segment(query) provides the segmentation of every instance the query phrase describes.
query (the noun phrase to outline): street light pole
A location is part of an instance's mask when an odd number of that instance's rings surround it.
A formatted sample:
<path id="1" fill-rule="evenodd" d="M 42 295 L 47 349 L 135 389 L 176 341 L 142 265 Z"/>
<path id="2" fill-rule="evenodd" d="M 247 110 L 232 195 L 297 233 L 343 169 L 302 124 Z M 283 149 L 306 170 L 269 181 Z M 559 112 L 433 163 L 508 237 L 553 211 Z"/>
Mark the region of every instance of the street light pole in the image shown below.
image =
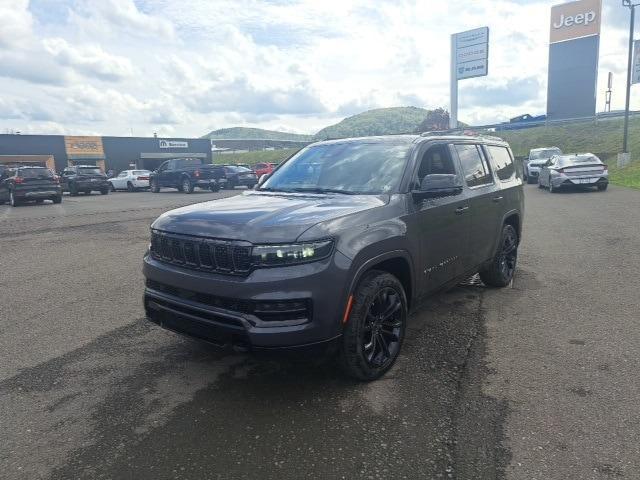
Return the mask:
<path id="1" fill-rule="evenodd" d="M 632 77 L 632 70 L 634 35 L 635 11 L 635 7 L 640 4 L 637 0 L 622 0 L 622 5 L 630 8 L 630 31 L 629 36 L 628 59 L 627 82 L 626 89 L 625 112 L 623 140 L 623 153 L 628 153 L 628 130 L 630 101 L 630 93 Z"/>

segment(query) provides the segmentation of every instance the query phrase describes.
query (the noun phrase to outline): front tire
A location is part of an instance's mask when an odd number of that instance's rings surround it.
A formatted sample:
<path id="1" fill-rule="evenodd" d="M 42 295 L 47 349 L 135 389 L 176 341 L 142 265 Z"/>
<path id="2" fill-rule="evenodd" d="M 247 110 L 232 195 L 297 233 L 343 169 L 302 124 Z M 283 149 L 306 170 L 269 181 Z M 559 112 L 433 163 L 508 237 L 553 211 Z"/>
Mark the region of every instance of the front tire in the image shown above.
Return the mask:
<path id="1" fill-rule="evenodd" d="M 62 195 L 58 195 L 51 198 L 54 204 L 58 204 L 62 203 Z"/>
<path id="2" fill-rule="evenodd" d="M 598 191 L 606 191 L 608 186 L 608 184 L 598 184 L 597 187 Z"/>
<path id="3" fill-rule="evenodd" d="M 382 271 L 372 270 L 363 277 L 353 295 L 352 307 L 341 339 L 339 357 L 343 371 L 348 375 L 361 381 L 371 381 L 381 377 L 393 366 L 399 354 L 405 334 L 408 311 L 406 296 L 403 286 L 395 276 Z"/>
<path id="4" fill-rule="evenodd" d="M 499 248 L 494 258 L 489 266 L 479 272 L 480 277 L 484 284 L 494 287 L 505 287 L 512 281 L 517 262 L 518 235 L 513 225 L 505 224 L 502 231 Z"/>
<path id="5" fill-rule="evenodd" d="M 109 188 L 104 188 L 100 190 L 101 195 L 108 195 L 109 193 Z"/>
<path id="6" fill-rule="evenodd" d="M 160 188 L 158 183 L 157 180 L 153 180 L 150 184 L 150 189 L 152 193 L 158 193 L 160 192 Z"/>
<path id="7" fill-rule="evenodd" d="M 548 189 L 550 193 L 556 193 L 558 192 L 558 188 L 554 187 L 552 182 L 550 180 L 549 184 L 549 188 Z"/>
<path id="8" fill-rule="evenodd" d="M 210 186 L 210 191 L 214 193 L 219 192 L 220 188 L 219 184 L 215 183 L 212 183 Z"/>
<path id="9" fill-rule="evenodd" d="M 110 182 L 110 188 L 111 192 L 116 192 L 116 188 L 114 187 L 113 183 Z"/>

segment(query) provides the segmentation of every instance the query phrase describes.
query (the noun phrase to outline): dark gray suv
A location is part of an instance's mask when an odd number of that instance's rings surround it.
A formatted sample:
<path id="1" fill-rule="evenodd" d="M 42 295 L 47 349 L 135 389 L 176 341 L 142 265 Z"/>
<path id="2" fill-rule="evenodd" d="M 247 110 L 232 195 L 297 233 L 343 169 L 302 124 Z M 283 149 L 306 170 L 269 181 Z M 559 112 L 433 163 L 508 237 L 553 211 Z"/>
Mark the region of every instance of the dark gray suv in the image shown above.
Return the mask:
<path id="1" fill-rule="evenodd" d="M 257 189 L 238 196 L 184 207 L 162 214 L 152 225 L 150 250 L 144 257 L 145 292 L 144 301 L 147 317 L 160 326 L 223 346 L 252 351 L 286 349 L 313 355 L 335 352 L 347 373 L 362 380 L 372 380 L 384 374 L 396 361 L 405 335 L 409 310 L 428 294 L 452 286 L 478 271 L 485 284 L 498 287 L 508 286 L 514 273 L 522 227 L 523 208 L 522 167 L 516 163 L 508 145 L 497 137 L 410 135 L 350 139 L 322 142 L 307 146 L 276 169 Z"/>

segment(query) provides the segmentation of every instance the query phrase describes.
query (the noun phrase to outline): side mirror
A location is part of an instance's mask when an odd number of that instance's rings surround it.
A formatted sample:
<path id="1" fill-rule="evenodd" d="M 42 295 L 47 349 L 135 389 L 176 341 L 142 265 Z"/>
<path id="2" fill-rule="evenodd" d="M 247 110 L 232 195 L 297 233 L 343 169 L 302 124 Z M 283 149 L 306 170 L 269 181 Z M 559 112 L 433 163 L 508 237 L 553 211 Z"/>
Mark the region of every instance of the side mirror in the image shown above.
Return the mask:
<path id="1" fill-rule="evenodd" d="M 431 174 L 424 177 L 421 182 L 420 189 L 412 191 L 412 195 L 416 199 L 438 198 L 448 196 L 454 196 L 462 193 L 463 189 L 462 185 L 457 175 L 451 174 Z"/>
<path id="2" fill-rule="evenodd" d="M 258 187 L 260 186 L 268 179 L 269 175 L 270 174 L 264 174 L 259 177 L 257 185 Z"/>

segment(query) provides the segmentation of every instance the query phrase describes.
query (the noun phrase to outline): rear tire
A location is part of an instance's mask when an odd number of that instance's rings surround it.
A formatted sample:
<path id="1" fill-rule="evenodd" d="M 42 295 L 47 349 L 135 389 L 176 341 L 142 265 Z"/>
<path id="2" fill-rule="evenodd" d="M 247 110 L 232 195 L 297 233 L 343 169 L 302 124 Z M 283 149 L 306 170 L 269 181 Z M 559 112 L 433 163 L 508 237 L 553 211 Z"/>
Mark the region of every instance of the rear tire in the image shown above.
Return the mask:
<path id="1" fill-rule="evenodd" d="M 127 191 L 130 192 L 134 192 L 135 190 L 135 188 L 131 182 L 127 182 Z"/>
<path id="2" fill-rule="evenodd" d="M 504 287 L 508 285 L 513 278 L 517 262 L 518 236 L 514 227 L 509 224 L 505 224 L 502 230 L 499 247 L 494 258 L 491 262 L 489 266 L 479 272 L 480 277 L 484 284 L 494 287 Z"/>
<path id="3" fill-rule="evenodd" d="M 21 203 L 14 195 L 13 191 L 10 191 L 9 202 L 12 207 L 17 207 L 21 205 Z"/>
<path id="4" fill-rule="evenodd" d="M 35 200 L 36 204 L 42 204 L 44 201 L 44 199 L 37 199 Z"/>
<path id="5" fill-rule="evenodd" d="M 116 192 L 116 188 L 114 187 L 113 183 L 110 182 L 110 188 L 111 192 Z"/>
<path id="6" fill-rule="evenodd" d="M 69 184 L 69 192 L 71 196 L 76 196 L 78 195 L 78 191 L 75 185 L 73 184 Z"/>
<path id="7" fill-rule="evenodd" d="M 100 190 L 101 195 L 107 195 L 109 194 L 109 190 L 108 188 L 104 188 Z"/>
<path id="8" fill-rule="evenodd" d="M 157 180 L 152 180 L 150 184 L 150 189 L 152 193 L 158 193 L 160 192 L 160 188 L 158 183 Z"/>
<path id="9" fill-rule="evenodd" d="M 362 278 L 353 295 L 352 307 L 340 341 L 339 358 L 342 369 L 347 375 L 362 381 L 371 381 L 381 377 L 393 366 L 400 352 L 406 329 L 407 315 L 407 301 L 403 286 L 395 276 L 382 271 L 372 270 Z"/>
<path id="10" fill-rule="evenodd" d="M 54 204 L 60 204 L 62 201 L 62 195 L 58 195 L 51 198 Z"/>
<path id="11" fill-rule="evenodd" d="M 220 188 L 219 184 L 215 183 L 214 183 L 210 185 L 210 191 L 214 193 L 219 192 Z"/>
<path id="12" fill-rule="evenodd" d="M 608 187 L 608 184 L 598 184 L 597 187 L 598 191 L 606 191 Z"/>
<path id="13" fill-rule="evenodd" d="M 193 193 L 194 189 L 194 187 L 190 179 L 185 177 L 182 181 L 181 184 L 181 191 L 185 193 L 189 194 Z"/>

